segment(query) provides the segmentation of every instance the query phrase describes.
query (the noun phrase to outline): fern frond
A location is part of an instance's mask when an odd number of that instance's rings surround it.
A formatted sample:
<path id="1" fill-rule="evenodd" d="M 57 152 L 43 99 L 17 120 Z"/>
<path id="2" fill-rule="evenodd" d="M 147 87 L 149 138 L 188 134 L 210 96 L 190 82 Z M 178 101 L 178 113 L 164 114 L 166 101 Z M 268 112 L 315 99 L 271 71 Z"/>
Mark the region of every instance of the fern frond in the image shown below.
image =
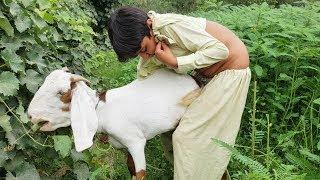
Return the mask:
<path id="1" fill-rule="evenodd" d="M 256 161 L 249 157 L 241 154 L 237 149 L 230 145 L 220 140 L 213 138 L 214 143 L 218 144 L 219 145 L 224 148 L 228 149 L 232 154 L 233 157 L 237 160 L 243 164 L 247 166 L 254 172 L 260 173 L 265 175 L 269 177 L 270 176 L 269 172 L 267 168 L 257 161 Z"/>
<path id="2" fill-rule="evenodd" d="M 311 161 L 316 162 L 314 163 L 320 164 L 320 156 L 312 153 L 307 149 L 303 148 L 304 149 L 299 150 L 300 154 L 301 154 Z"/>

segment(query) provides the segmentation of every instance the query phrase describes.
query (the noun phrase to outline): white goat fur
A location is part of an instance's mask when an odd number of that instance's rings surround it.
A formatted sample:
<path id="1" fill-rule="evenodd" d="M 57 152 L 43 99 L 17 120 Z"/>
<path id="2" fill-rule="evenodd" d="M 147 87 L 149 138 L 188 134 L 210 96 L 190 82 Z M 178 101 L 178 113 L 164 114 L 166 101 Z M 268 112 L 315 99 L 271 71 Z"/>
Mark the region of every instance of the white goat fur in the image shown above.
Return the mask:
<path id="1" fill-rule="evenodd" d="M 74 137 L 76 150 L 81 151 L 92 146 L 93 137 L 96 132 L 106 132 L 109 136 L 109 142 L 114 146 L 118 148 L 127 148 L 133 158 L 136 172 L 146 169 L 145 156 L 144 151 L 146 140 L 153 138 L 155 135 L 160 134 L 175 128 L 186 109 L 186 107 L 179 105 L 179 101 L 187 94 L 195 89 L 199 88 L 195 81 L 188 75 L 179 75 L 166 69 L 159 69 L 146 79 L 142 80 L 136 80 L 122 87 L 108 90 L 106 94 L 106 102 L 100 101 L 95 91 L 91 89 L 82 81 L 76 83 L 71 102 L 71 112 L 60 110 L 67 105 L 59 100 L 59 93 L 68 91 L 70 88 L 70 78 L 75 75 L 63 70 L 55 70 L 47 76 L 43 84 L 36 93 L 29 106 L 28 110 L 28 114 L 32 117 L 31 122 L 36 123 L 43 121 L 49 121 L 40 128 L 40 130 L 47 131 L 52 131 L 60 127 L 65 127 L 71 125 Z M 97 103 L 97 108 L 95 109 Z"/>

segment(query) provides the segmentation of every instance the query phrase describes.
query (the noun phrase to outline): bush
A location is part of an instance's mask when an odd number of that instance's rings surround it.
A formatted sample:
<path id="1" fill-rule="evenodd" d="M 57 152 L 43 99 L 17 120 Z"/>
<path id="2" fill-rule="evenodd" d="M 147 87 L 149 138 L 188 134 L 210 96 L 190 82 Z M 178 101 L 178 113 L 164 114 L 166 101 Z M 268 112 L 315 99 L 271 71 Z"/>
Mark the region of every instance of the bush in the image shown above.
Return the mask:
<path id="1" fill-rule="evenodd" d="M 66 66 L 78 73 L 83 73 L 82 63 L 93 56 L 100 51 L 107 48 L 103 45 L 97 45 L 93 39 L 98 36 L 91 28 L 91 24 L 95 24 L 94 16 L 95 12 L 91 6 L 85 1 L 81 0 L 77 1 L 68 0 L 54 1 L 39 0 L 35 1 L 5 0 L 0 2 L 0 107 L 0 126 L 2 127 L 0 145 L 1 149 L 0 156 L 1 177 L 24 179 L 39 179 L 39 176 L 50 176 L 72 178 L 84 178 L 89 176 L 89 168 L 80 154 L 75 152 L 71 144 L 70 129 L 62 129 L 57 132 L 47 134 L 36 132 L 34 127 L 29 123 L 25 110 L 29 102 L 46 75 L 52 70 Z"/>
<path id="2" fill-rule="evenodd" d="M 319 123 L 320 111 L 320 47 L 320 7 L 320 3 L 306 4 L 304 8 L 288 5 L 281 5 L 277 10 L 266 4 L 246 6 L 226 6 L 214 7 L 210 10 L 192 13 L 192 15 L 204 17 L 210 20 L 218 21 L 234 31 L 247 45 L 250 55 L 252 75 L 252 81 L 237 143 L 243 147 L 242 152 L 252 159 L 261 162 L 268 171 L 268 179 L 308 178 L 320 177 L 320 165 L 319 161 L 320 145 Z M 238 155 L 237 161 L 233 160 L 229 167 L 234 178 L 252 178 L 259 179 L 259 172 L 247 166 L 242 166 L 239 162 L 250 165 L 250 161 L 241 161 Z M 261 180 L 266 176 L 260 173 Z"/>

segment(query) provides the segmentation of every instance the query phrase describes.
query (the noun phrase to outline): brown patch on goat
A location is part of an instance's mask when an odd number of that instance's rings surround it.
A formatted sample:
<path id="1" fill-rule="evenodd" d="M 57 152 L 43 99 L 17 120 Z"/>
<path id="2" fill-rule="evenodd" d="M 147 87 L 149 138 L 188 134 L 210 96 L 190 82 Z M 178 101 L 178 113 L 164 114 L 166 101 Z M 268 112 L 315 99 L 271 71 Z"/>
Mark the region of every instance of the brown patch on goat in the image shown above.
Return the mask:
<path id="1" fill-rule="evenodd" d="M 65 106 L 67 107 L 63 107 L 62 110 L 63 111 L 67 112 L 70 111 L 70 106 Z"/>
<path id="2" fill-rule="evenodd" d="M 70 82 L 71 80 L 70 85 L 71 89 L 70 89 L 61 96 L 60 99 L 63 103 L 68 104 L 68 106 L 62 108 L 62 111 L 70 111 L 70 105 L 72 97 L 72 90 L 76 87 L 76 83 L 73 78 L 70 78 Z"/>
<path id="3" fill-rule="evenodd" d="M 140 171 L 136 173 L 136 180 L 145 180 L 146 178 L 146 171 L 144 170 L 140 170 Z"/>
<path id="4" fill-rule="evenodd" d="M 131 177 L 136 175 L 134 162 L 132 157 L 130 153 L 128 153 L 127 158 L 127 166 L 129 171 L 131 175 Z"/>
<path id="5" fill-rule="evenodd" d="M 106 102 L 106 92 L 108 91 L 102 91 L 104 92 L 97 93 L 97 95 L 101 101 L 102 101 Z"/>
<path id="6" fill-rule="evenodd" d="M 102 143 L 107 144 L 109 140 L 109 136 L 106 134 L 100 134 L 98 137 L 99 141 Z"/>
<path id="7" fill-rule="evenodd" d="M 60 100 L 64 103 L 70 103 L 71 101 L 72 96 L 71 89 L 68 90 L 68 91 L 63 94 L 60 98 Z"/>
<path id="8" fill-rule="evenodd" d="M 72 91 L 76 86 L 76 83 L 74 79 L 74 78 L 71 77 L 70 80 L 70 85 Z"/>
<path id="9" fill-rule="evenodd" d="M 70 105 L 72 98 L 72 90 L 76 87 L 76 83 L 75 79 L 71 77 L 70 80 L 70 89 L 60 97 L 60 100 L 64 103 L 69 105 L 67 106 L 62 108 L 62 111 L 70 111 Z M 106 100 L 106 92 L 108 91 L 104 91 L 100 93 L 97 93 L 97 95 L 99 98 L 101 100 L 105 102 Z"/>

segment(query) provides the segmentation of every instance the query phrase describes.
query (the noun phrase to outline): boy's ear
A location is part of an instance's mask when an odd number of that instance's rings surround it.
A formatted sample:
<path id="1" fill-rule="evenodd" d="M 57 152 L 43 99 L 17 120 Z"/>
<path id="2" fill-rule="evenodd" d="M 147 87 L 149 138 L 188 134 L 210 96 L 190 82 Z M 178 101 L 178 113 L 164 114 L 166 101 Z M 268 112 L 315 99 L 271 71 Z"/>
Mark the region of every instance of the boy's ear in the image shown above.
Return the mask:
<path id="1" fill-rule="evenodd" d="M 149 17 L 146 22 L 147 26 L 151 29 L 152 25 L 152 21 Z"/>
<path id="2" fill-rule="evenodd" d="M 150 30 L 150 35 L 153 36 L 154 36 L 154 34 L 152 28 L 152 23 L 153 23 L 151 19 L 149 17 L 146 22 L 146 23 Z"/>
<path id="3" fill-rule="evenodd" d="M 153 23 L 151 19 L 149 17 L 146 22 L 146 24 L 149 28 L 151 37 L 152 36 L 154 36 L 154 34 L 152 28 L 152 23 Z"/>

